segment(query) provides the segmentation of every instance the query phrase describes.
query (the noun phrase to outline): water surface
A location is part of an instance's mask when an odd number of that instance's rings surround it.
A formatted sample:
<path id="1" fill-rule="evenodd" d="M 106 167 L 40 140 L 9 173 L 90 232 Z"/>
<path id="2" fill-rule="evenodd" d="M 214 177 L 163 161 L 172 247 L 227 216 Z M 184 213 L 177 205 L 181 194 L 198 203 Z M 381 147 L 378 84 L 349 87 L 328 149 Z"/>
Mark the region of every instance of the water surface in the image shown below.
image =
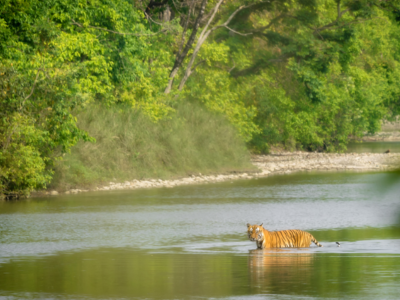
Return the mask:
<path id="1" fill-rule="evenodd" d="M 169 299 L 204 298 L 297 299 L 310 298 L 397 299 L 400 291 L 400 233 L 398 225 L 400 207 L 399 202 L 400 188 L 399 179 L 395 173 L 301 173 L 254 180 L 172 188 L 93 193 L 33 199 L 26 201 L 0 203 L 0 298 L 11 299 L 29 298 L 68 299 L 136 299 L 152 298 Z M 319 248 L 255 250 L 255 244 L 247 240 L 246 224 L 261 223 L 269 230 L 277 230 L 298 228 L 311 232 L 324 247 Z M 341 247 L 336 246 L 335 241 L 341 241 Z"/>
<path id="2" fill-rule="evenodd" d="M 400 153 L 400 142 L 396 141 L 392 141 L 394 142 L 352 142 L 348 144 L 347 148 L 347 152 L 350 153 L 385 153 L 388 149 L 392 153 Z"/>

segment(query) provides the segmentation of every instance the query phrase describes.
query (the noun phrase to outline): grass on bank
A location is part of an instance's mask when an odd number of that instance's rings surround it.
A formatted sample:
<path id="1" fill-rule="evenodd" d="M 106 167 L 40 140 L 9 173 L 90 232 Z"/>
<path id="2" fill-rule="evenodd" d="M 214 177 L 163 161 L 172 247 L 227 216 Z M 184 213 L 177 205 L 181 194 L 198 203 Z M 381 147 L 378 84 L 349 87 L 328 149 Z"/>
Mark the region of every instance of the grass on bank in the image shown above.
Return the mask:
<path id="1" fill-rule="evenodd" d="M 173 118 L 154 123 L 139 111 L 134 111 L 127 107 L 115 107 L 93 106 L 78 114 L 79 127 L 85 130 L 92 136 L 96 138 L 96 143 L 86 142 L 80 142 L 55 167 L 54 179 L 49 187 L 60 190 L 64 190 L 78 187 L 90 187 L 106 182 L 150 178 L 160 178 L 164 179 L 200 173 L 204 174 L 256 170 L 250 161 L 250 155 L 245 144 L 225 118 L 205 110 L 201 106 L 189 103 L 182 103 L 176 110 L 176 114 Z"/>

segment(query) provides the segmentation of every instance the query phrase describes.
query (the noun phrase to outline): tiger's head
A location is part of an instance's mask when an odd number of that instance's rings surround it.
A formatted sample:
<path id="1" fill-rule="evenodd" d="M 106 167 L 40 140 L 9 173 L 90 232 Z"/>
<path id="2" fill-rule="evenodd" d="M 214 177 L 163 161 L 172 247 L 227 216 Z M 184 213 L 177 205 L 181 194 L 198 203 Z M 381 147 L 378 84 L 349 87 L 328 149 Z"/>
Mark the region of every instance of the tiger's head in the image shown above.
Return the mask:
<path id="1" fill-rule="evenodd" d="M 248 229 L 247 231 L 250 241 L 258 241 L 258 242 L 263 240 L 263 223 L 260 225 L 251 225 L 248 223 L 247 225 Z"/>

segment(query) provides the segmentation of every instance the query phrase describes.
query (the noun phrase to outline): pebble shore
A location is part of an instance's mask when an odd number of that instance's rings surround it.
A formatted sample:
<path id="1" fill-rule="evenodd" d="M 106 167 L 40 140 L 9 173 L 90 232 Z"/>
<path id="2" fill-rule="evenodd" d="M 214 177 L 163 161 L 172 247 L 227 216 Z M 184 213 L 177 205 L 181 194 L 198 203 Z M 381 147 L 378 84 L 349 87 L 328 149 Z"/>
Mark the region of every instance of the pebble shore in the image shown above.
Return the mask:
<path id="1" fill-rule="evenodd" d="M 393 169 L 400 166 L 400 153 L 389 153 L 385 154 L 367 153 L 347 153 L 343 154 L 333 153 L 314 153 L 297 151 L 299 152 L 286 152 L 272 153 L 268 155 L 253 155 L 252 162 L 259 170 L 251 173 L 237 173 L 214 175 L 204 175 L 200 174 L 178 179 L 167 180 L 155 179 L 124 181 L 124 183 L 110 182 L 106 185 L 97 187 L 89 190 L 81 189 L 72 189 L 62 194 L 72 194 L 91 191 L 103 191 L 132 189 L 151 188 L 172 188 L 176 186 L 211 183 L 265 177 L 280 174 L 287 174 L 295 172 L 310 171 L 381 171 Z M 47 191 L 46 195 L 57 195 L 62 193 L 55 191 Z"/>

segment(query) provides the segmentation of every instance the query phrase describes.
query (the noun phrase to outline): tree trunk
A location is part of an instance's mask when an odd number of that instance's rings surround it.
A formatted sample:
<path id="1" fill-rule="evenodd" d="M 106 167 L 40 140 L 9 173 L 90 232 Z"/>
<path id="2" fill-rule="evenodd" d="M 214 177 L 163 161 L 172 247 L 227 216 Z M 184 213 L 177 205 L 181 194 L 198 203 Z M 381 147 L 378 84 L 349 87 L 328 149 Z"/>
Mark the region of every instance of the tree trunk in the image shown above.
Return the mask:
<path id="1" fill-rule="evenodd" d="M 171 91 L 174 78 L 178 72 L 178 71 L 192 46 L 195 40 L 198 29 L 200 25 L 201 20 L 204 14 L 206 5 L 207 5 L 208 0 L 203 0 L 201 4 L 201 7 L 193 28 L 192 32 L 184 49 L 180 54 L 178 53 L 173 67 L 172 69 L 169 77 L 170 79 L 164 93 L 168 94 Z"/>
<path id="2" fill-rule="evenodd" d="M 230 30 L 233 31 L 233 30 L 227 27 L 227 26 L 232 19 L 238 12 L 244 8 L 250 7 L 248 6 L 242 6 L 233 12 L 227 20 L 227 21 L 220 25 L 215 26 L 207 31 L 209 25 L 210 25 L 214 18 L 220 6 L 224 0 L 219 0 L 214 9 L 213 13 L 209 19 L 200 36 L 187 67 L 184 75 L 179 85 L 179 90 L 182 90 L 187 80 L 190 76 L 192 73 L 192 67 L 198 53 L 202 45 L 205 41 L 211 32 L 221 27 L 225 27 Z M 239 33 L 235 31 L 236 33 L 241 34 Z"/>

